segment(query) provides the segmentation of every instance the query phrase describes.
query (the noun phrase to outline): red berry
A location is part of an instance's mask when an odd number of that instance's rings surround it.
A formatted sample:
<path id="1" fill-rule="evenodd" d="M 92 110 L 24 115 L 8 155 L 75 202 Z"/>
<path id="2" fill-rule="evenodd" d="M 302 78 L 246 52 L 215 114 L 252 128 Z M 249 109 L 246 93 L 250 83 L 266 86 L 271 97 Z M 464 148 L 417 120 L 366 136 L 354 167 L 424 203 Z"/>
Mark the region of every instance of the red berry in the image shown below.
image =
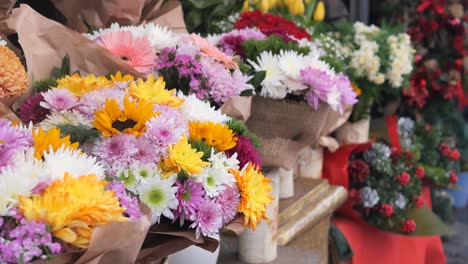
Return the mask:
<path id="1" fill-rule="evenodd" d="M 388 204 L 383 204 L 380 208 L 380 210 L 379 211 L 382 216 L 387 217 L 391 217 L 389 216 L 393 215 L 394 209 L 392 205 Z"/>
<path id="2" fill-rule="evenodd" d="M 425 176 L 425 169 L 422 167 L 418 167 L 416 170 L 415 175 L 421 179 L 422 178 Z"/>
<path id="3" fill-rule="evenodd" d="M 458 177 L 455 171 L 453 169 L 450 174 L 449 181 L 450 183 L 455 184 L 458 182 Z"/>
<path id="4" fill-rule="evenodd" d="M 448 157 L 452 160 L 456 161 L 457 160 L 460 158 L 460 153 L 459 151 L 455 149 L 456 150 L 452 150 L 449 154 Z"/>
<path id="5" fill-rule="evenodd" d="M 402 232 L 406 233 L 410 233 L 414 232 L 416 228 L 416 224 L 414 220 L 410 219 L 408 219 L 402 223 Z"/>
<path id="6" fill-rule="evenodd" d="M 409 182 L 411 178 L 409 174 L 407 172 L 403 172 L 403 173 L 398 176 L 397 175 L 397 180 L 399 181 L 402 186 L 406 186 Z"/>

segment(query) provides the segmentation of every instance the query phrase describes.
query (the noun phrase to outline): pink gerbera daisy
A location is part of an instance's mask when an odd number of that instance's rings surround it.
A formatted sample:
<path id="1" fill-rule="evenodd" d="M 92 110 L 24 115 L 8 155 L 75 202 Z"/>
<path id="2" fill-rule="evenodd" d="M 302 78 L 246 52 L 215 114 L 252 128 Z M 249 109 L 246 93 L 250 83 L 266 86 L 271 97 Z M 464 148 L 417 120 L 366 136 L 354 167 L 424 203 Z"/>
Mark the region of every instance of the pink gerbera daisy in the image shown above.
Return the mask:
<path id="1" fill-rule="evenodd" d="M 131 66 L 141 73 L 149 73 L 151 70 L 157 57 L 155 49 L 152 48 L 150 40 L 145 36 L 134 38 L 132 32 L 123 30 L 125 31 L 116 31 L 105 34 L 97 41 L 98 44 L 104 47 L 117 56 L 128 63 Z"/>
<path id="2" fill-rule="evenodd" d="M 40 104 L 41 107 L 51 110 L 59 112 L 72 109 L 78 105 L 78 100 L 69 90 L 63 89 L 52 89 L 43 93 L 43 100 Z"/>

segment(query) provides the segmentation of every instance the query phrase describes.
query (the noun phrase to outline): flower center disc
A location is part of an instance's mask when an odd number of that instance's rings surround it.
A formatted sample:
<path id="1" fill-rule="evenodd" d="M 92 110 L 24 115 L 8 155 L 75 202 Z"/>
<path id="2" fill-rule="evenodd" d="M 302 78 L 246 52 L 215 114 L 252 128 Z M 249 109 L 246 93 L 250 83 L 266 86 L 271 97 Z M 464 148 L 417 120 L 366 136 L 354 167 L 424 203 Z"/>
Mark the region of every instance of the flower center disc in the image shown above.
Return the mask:
<path id="1" fill-rule="evenodd" d="M 117 120 L 112 123 L 112 127 L 120 131 L 121 132 L 128 128 L 132 128 L 133 127 L 138 123 L 131 119 L 126 119 L 128 120 L 122 121 Z"/>

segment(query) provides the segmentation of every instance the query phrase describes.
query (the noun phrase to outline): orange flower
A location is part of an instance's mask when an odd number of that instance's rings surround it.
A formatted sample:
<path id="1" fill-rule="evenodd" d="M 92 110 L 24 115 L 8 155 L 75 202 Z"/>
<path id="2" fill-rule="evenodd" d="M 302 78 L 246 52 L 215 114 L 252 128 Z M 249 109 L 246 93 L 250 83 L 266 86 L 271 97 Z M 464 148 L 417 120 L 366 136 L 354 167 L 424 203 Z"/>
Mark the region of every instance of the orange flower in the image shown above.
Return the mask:
<path id="1" fill-rule="evenodd" d="M 0 45 L 0 98 L 15 96 L 21 95 L 27 88 L 28 84 L 28 80 L 26 74 L 26 72 L 24 68 L 16 54 L 8 48 L 4 46 Z"/>
<path id="2" fill-rule="evenodd" d="M 205 39 L 196 34 L 191 33 L 191 37 L 192 41 L 197 45 L 200 46 L 200 51 L 208 56 L 221 63 L 227 68 L 230 69 L 234 69 L 234 70 L 239 68 L 236 62 L 235 63 L 232 57 L 227 55 L 221 51 L 216 47 L 212 45 Z"/>

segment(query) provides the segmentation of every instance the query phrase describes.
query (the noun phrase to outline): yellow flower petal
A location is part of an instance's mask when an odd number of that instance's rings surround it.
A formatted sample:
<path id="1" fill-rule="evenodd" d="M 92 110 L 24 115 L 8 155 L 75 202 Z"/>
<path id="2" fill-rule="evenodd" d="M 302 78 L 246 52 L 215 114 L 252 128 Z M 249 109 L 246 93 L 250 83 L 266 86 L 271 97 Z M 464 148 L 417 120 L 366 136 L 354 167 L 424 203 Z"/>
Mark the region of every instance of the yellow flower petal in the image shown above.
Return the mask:
<path id="1" fill-rule="evenodd" d="M 199 140 L 210 146 L 215 147 L 219 151 L 225 151 L 231 149 L 235 147 L 237 143 L 237 137 L 235 137 L 235 133 L 227 126 L 219 123 L 207 122 L 195 122 L 189 122 L 190 140 Z"/>
<path id="2" fill-rule="evenodd" d="M 137 83 L 131 81 L 129 88 L 129 93 L 132 97 L 147 101 L 154 104 L 158 104 L 167 105 L 176 108 L 180 106 L 184 101 L 176 96 L 176 89 L 166 90 L 165 87 L 166 84 L 163 77 L 159 77 L 155 82 L 153 75 L 149 75 L 145 83 L 142 79 L 138 79 Z"/>

